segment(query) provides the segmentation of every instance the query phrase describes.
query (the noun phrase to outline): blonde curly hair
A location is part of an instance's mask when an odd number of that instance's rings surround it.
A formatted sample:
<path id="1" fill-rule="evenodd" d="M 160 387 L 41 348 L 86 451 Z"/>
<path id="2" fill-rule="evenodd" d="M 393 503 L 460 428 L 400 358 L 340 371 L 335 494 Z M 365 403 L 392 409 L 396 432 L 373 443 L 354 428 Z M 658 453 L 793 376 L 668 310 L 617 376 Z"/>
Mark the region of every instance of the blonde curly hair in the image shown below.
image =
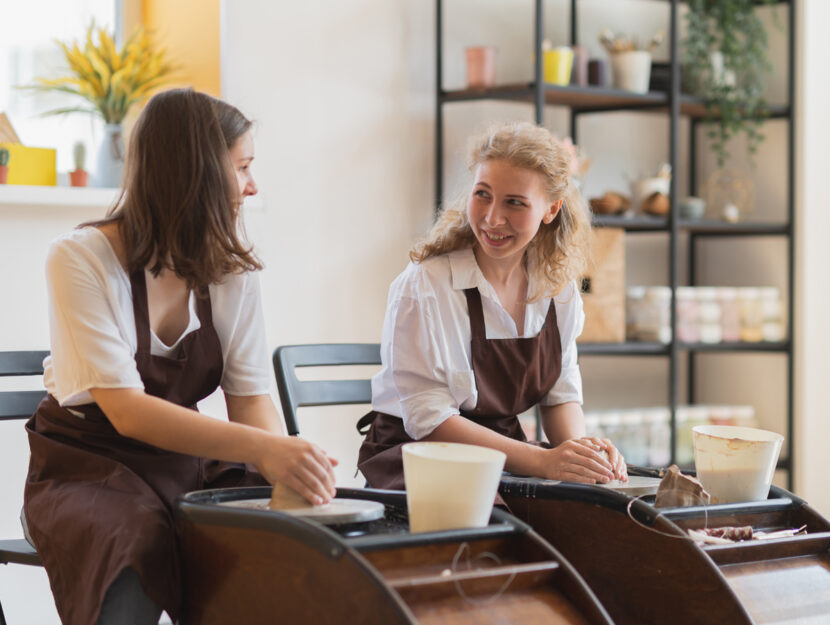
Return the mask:
<path id="1" fill-rule="evenodd" d="M 565 200 L 556 218 L 549 224 L 542 223 L 526 251 L 527 255 L 535 260 L 528 302 L 555 295 L 568 284 L 583 277 L 589 263 L 591 226 L 589 208 L 570 176 L 571 166 L 569 154 L 547 129 L 527 122 L 513 122 L 494 126 L 473 141 L 469 161 L 469 170 L 488 160 L 502 160 L 515 167 L 537 171 L 543 176 L 545 188 L 550 202 Z M 476 239 L 469 222 L 466 207 L 468 196 L 444 210 L 429 233 L 411 249 L 409 256 L 412 261 L 418 263 L 431 257 L 476 246 Z"/>

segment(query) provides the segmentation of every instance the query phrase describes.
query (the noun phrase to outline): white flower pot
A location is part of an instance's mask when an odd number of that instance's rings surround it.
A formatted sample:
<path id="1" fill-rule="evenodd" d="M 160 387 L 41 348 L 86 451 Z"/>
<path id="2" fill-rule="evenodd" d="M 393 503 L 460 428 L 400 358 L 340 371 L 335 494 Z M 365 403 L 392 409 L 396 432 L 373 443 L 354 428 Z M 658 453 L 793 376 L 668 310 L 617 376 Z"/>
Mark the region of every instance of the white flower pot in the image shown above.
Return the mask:
<path id="1" fill-rule="evenodd" d="M 644 50 L 632 50 L 611 54 L 614 88 L 641 93 L 648 93 L 651 65 L 651 53 Z"/>
<path id="2" fill-rule="evenodd" d="M 121 124 L 105 124 L 104 137 L 98 151 L 94 179 L 96 187 L 109 187 L 116 188 L 121 186 L 124 163 L 124 144 Z"/>

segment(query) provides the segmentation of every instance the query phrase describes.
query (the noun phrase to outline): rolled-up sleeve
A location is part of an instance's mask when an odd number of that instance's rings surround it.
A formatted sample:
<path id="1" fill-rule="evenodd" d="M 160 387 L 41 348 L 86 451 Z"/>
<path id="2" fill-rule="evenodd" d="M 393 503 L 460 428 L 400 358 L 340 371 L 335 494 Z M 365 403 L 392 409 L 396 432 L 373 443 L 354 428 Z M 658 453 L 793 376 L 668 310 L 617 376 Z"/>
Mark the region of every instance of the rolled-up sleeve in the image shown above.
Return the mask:
<path id="1" fill-rule="evenodd" d="M 107 296 L 107 288 L 100 270 L 96 268 L 91 254 L 82 246 L 67 240 L 58 240 L 50 247 L 46 264 L 46 273 L 50 310 L 51 373 L 58 401 L 63 405 L 72 404 L 88 390 L 94 388 L 144 388 L 134 358 L 134 350 L 119 330 L 113 307 Z"/>
<path id="2" fill-rule="evenodd" d="M 417 440 L 428 435 L 448 418 L 460 412 L 460 403 L 450 390 L 451 375 L 448 365 L 447 343 L 442 326 L 439 322 L 437 306 L 434 298 L 402 297 L 394 303 L 395 307 L 390 350 L 392 376 L 401 407 L 404 427 L 409 436 Z"/>
<path id="3" fill-rule="evenodd" d="M 562 367 L 560 375 L 557 381 L 540 404 L 551 406 L 571 402 L 582 404 L 583 399 L 581 375 L 578 363 L 578 356 L 576 340 L 583 330 L 585 317 L 582 300 L 575 283 L 571 283 L 564 291 L 552 299 L 550 305 L 557 305 L 557 318 L 562 348 Z"/>

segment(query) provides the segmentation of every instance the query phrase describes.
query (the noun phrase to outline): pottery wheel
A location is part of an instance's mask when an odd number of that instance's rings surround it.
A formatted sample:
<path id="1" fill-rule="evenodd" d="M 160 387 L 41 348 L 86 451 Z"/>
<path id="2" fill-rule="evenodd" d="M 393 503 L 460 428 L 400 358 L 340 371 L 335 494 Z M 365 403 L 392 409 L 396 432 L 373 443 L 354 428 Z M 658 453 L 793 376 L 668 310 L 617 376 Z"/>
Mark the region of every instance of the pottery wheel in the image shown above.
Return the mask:
<path id="1" fill-rule="evenodd" d="M 370 521 L 383 518 L 385 510 L 384 504 L 375 501 L 341 498 L 335 498 L 330 503 L 317 506 L 311 506 L 282 510 L 278 512 L 302 518 L 310 519 L 323 524 L 340 524 Z M 252 499 L 222 502 L 218 505 L 261 510 L 272 512 L 268 506 L 270 499 Z"/>
<path id="2" fill-rule="evenodd" d="M 636 476 L 629 476 L 628 481 L 626 482 L 614 480 L 604 484 L 597 484 L 598 487 L 608 488 L 633 497 L 656 494 L 661 479 L 656 477 Z"/>

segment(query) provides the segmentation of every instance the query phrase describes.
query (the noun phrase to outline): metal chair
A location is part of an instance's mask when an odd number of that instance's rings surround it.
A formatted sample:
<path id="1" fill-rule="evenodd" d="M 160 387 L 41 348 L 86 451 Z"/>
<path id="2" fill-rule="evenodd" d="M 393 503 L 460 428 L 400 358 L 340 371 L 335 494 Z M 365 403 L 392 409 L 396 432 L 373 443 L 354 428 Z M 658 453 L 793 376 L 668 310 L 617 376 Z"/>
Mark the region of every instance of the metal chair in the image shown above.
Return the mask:
<path id="1" fill-rule="evenodd" d="M 273 364 L 284 418 L 288 434 L 295 435 L 299 433 L 296 412 L 299 406 L 320 406 L 344 404 L 371 404 L 371 391 L 370 380 L 324 380 L 302 381 L 298 379 L 295 370 L 299 367 L 318 367 L 348 365 L 380 365 L 381 361 L 379 344 L 309 344 L 305 345 L 291 345 L 278 347 L 273 353 Z"/>
<path id="2" fill-rule="evenodd" d="M 12 351 L 8 352 L 0 352 L 0 377 L 42 376 L 43 372 L 42 361 L 49 353 L 45 351 Z M 0 421 L 29 419 L 46 393 L 42 390 L 36 391 L 0 391 Z M 41 562 L 37 553 L 25 539 L 11 539 L 9 540 L 0 540 L 0 564 L 21 564 L 41 567 Z M 6 625 L 5 617 L 0 602 L 0 625 Z"/>

